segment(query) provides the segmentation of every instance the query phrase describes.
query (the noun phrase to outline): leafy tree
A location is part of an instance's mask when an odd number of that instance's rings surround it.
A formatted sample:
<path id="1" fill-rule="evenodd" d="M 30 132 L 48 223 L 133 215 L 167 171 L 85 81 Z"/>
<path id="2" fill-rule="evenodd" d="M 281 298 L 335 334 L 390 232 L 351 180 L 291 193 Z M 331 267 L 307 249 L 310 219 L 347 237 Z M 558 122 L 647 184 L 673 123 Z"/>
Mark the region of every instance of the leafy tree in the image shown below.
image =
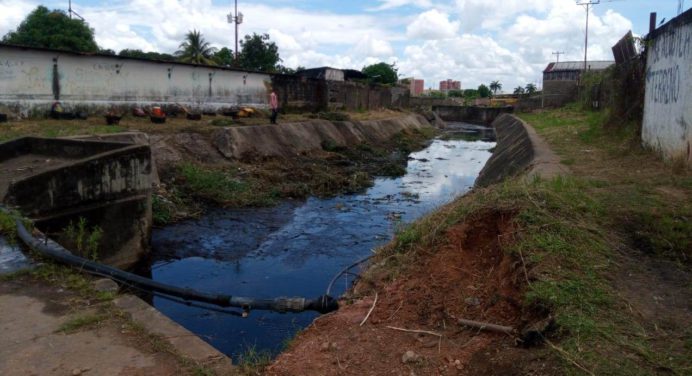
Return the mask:
<path id="1" fill-rule="evenodd" d="M 536 92 L 537 90 L 536 86 L 532 83 L 530 83 L 526 85 L 525 91 L 530 95 Z"/>
<path id="2" fill-rule="evenodd" d="M 395 84 L 398 80 L 398 70 L 394 64 L 388 64 L 384 62 L 378 63 L 367 66 L 362 69 L 362 73 L 366 75 L 371 82 L 385 84 Z"/>
<path id="3" fill-rule="evenodd" d="M 502 89 L 502 85 L 499 81 L 495 80 L 490 83 L 490 90 L 494 91 L 493 92 L 493 94 L 497 94 L 497 91 Z"/>
<path id="4" fill-rule="evenodd" d="M 521 86 L 519 86 L 514 89 L 514 94 L 516 94 L 520 95 L 525 93 L 525 89 Z"/>
<path id="5" fill-rule="evenodd" d="M 477 89 L 479 97 L 484 98 L 490 97 L 491 95 L 491 90 L 486 85 L 482 84 Z"/>
<path id="6" fill-rule="evenodd" d="M 99 49 L 99 54 L 110 55 L 116 56 L 116 52 L 114 50 L 110 49 Z"/>
<path id="7" fill-rule="evenodd" d="M 479 97 L 479 93 L 477 89 L 467 89 L 463 90 L 463 97 L 466 99 L 474 99 Z"/>
<path id="8" fill-rule="evenodd" d="M 215 52 L 212 58 L 217 65 L 223 66 L 227 66 L 229 67 L 234 65 L 234 54 L 228 47 L 224 47 L 219 50 Z"/>
<path id="9" fill-rule="evenodd" d="M 463 91 L 454 89 L 455 90 L 449 90 L 447 94 L 450 97 L 455 97 L 459 98 L 464 96 L 464 95 Z"/>
<path id="10" fill-rule="evenodd" d="M 94 38 L 94 31 L 86 22 L 76 19 L 70 19 L 64 11 L 56 10 L 51 11 L 43 6 L 39 6 L 28 15 L 15 31 L 11 31 L 3 37 L 2 42 L 33 47 L 51 48 L 81 52 L 95 52 L 99 50 Z"/>
<path id="11" fill-rule="evenodd" d="M 286 67 L 282 65 L 278 65 L 277 68 L 277 73 L 286 74 L 295 74 L 299 71 L 307 69 L 306 68 L 302 66 L 298 66 L 298 67 L 294 69 L 289 67 Z"/>
<path id="12" fill-rule="evenodd" d="M 174 53 L 179 59 L 180 61 L 188 63 L 213 65 L 212 55 L 216 52 L 216 48 L 212 47 L 207 41 L 205 41 L 200 32 L 196 30 L 192 30 L 187 33 L 184 41 L 180 45 L 179 50 Z"/>
<path id="13" fill-rule="evenodd" d="M 145 52 L 141 50 L 137 49 L 122 49 L 118 54 L 118 56 L 127 57 L 139 58 L 152 60 L 167 61 L 177 61 L 176 57 L 172 55 L 164 53 L 152 52 Z"/>
<path id="14" fill-rule="evenodd" d="M 276 72 L 279 68 L 278 63 L 282 61 L 279 55 L 277 46 L 274 42 L 270 41 L 270 36 L 266 33 L 261 35 L 254 33 L 252 36 L 246 35 L 240 43 L 241 47 L 238 57 L 238 66 L 244 69 L 267 72 Z"/>

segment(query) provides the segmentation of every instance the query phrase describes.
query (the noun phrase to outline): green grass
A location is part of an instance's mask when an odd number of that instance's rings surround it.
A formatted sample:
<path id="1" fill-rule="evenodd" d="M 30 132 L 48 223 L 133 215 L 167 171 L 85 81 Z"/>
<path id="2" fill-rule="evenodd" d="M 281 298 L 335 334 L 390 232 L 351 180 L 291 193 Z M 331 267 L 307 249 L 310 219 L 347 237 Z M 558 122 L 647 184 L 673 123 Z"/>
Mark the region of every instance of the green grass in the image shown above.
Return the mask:
<path id="1" fill-rule="evenodd" d="M 68 334 L 76 332 L 84 328 L 88 328 L 96 326 L 108 318 L 105 314 L 90 314 L 73 318 L 64 323 L 58 328 L 57 332 L 65 333 Z"/>
<path id="2" fill-rule="evenodd" d="M 265 351 L 259 351 L 253 346 L 247 348 L 237 359 L 238 374 L 247 376 L 256 375 L 262 375 L 264 370 L 272 361 L 272 357 L 270 353 Z"/>
<path id="3" fill-rule="evenodd" d="M 251 179 L 242 179 L 234 175 L 231 169 L 220 169 L 207 167 L 187 162 L 185 162 L 178 167 L 178 179 L 182 188 L 187 195 L 199 198 L 216 203 L 231 206 L 251 206 L 268 205 L 274 203 L 274 198 L 272 192 L 261 186 Z"/>
<path id="4" fill-rule="evenodd" d="M 14 243 L 16 240 L 16 233 L 15 216 L 11 213 L 0 210 L 0 233 L 6 237 L 9 242 Z"/>

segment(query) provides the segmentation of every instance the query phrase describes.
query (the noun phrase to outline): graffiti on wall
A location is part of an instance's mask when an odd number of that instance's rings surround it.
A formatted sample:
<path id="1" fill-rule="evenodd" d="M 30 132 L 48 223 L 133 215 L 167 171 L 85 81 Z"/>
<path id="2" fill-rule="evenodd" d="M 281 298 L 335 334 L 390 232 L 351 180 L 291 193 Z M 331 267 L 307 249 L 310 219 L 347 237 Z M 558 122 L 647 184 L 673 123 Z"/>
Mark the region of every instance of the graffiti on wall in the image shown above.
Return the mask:
<path id="1" fill-rule="evenodd" d="M 7 79 L 7 80 L 16 78 L 16 74 L 17 68 L 24 66 L 24 62 L 15 60 L 4 59 L 0 61 L 0 79 Z"/>
<path id="2" fill-rule="evenodd" d="M 666 104 L 677 103 L 680 97 L 681 85 L 681 64 L 689 64 L 690 58 L 692 58 L 692 27 L 685 27 L 662 34 L 656 39 L 648 53 L 650 62 L 646 75 L 646 88 L 648 96 L 653 103 L 662 104 Z"/>

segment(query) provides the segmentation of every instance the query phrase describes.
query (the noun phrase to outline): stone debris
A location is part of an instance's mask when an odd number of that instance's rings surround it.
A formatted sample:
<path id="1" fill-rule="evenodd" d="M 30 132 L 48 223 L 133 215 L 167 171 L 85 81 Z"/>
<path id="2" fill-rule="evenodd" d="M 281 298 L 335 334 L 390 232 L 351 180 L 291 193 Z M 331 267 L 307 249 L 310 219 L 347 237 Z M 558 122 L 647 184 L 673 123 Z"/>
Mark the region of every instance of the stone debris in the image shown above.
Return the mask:
<path id="1" fill-rule="evenodd" d="M 420 361 L 421 360 L 421 356 L 420 355 L 415 353 L 414 351 L 408 350 L 402 356 L 402 363 L 407 364 L 416 363 Z"/>

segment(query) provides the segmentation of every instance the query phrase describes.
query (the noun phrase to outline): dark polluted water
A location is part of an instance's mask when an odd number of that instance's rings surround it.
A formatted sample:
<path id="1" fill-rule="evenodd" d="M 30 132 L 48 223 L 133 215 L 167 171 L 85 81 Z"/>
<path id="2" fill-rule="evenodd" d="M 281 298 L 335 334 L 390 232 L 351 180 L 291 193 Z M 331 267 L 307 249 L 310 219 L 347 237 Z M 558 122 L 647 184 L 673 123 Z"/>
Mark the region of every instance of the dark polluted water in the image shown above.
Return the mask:
<path id="1" fill-rule="evenodd" d="M 447 136 L 435 140 L 425 149 L 410 155 L 406 175 L 399 178 L 377 178 L 373 186 L 362 194 L 346 195 L 327 199 L 313 198 L 298 202 L 286 202 L 272 208 L 232 209 L 218 209 L 210 211 L 201 218 L 154 230 L 151 275 L 157 281 L 207 292 L 258 298 L 272 298 L 282 296 L 298 296 L 314 298 L 324 294 L 328 283 L 338 271 L 391 240 L 397 228 L 416 219 L 469 190 L 489 157 L 495 144 L 475 126 L 456 124 Z M 255 310 L 246 318 L 186 305 L 155 297 L 153 303 L 155 307 L 223 352 L 233 357 L 252 349 L 277 354 L 296 333 L 311 323 L 318 313 L 282 314 Z M 341 295 L 352 281 L 351 277 L 339 279 L 332 291 L 333 296 Z"/>

